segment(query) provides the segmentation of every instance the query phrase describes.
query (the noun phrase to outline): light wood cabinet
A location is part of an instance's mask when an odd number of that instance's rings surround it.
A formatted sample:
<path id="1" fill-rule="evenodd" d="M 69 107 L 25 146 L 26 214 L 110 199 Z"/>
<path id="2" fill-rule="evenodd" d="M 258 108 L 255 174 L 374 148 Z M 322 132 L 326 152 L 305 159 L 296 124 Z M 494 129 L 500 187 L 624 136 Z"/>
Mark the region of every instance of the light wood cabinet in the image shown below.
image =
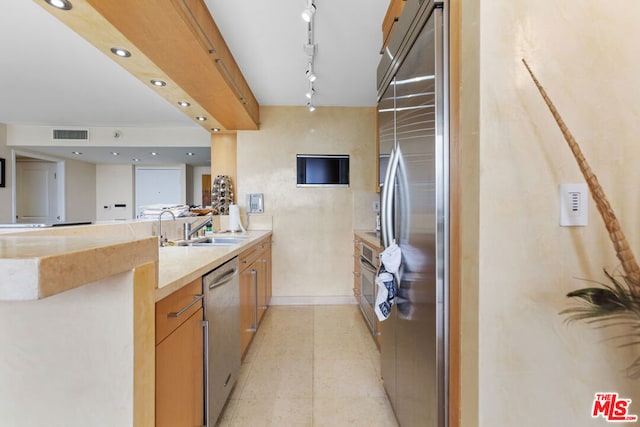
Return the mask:
<path id="1" fill-rule="evenodd" d="M 247 349 L 257 329 L 256 320 L 256 285 L 257 271 L 249 266 L 240 272 L 240 336 L 241 356 L 243 360 Z"/>
<path id="2" fill-rule="evenodd" d="M 390 0 L 389 6 L 388 8 L 382 24 L 382 34 L 383 44 L 382 49 L 385 48 L 389 40 L 395 29 L 400 16 L 406 4 L 406 0 Z"/>
<path id="3" fill-rule="evenodd" d="M 241 339 L 241 353 L 243 359 L 264 315 L 270 303 L 272 293 L 271 286 L 271 247 L 270 237 L 259 242 L 251 248 L 241 254 L 239 258 L 240 264 L 240 317 Z"/>
<path id="4" fill-rule="evenodd" d="M 204 369 L 203 350 L 204 340 L 202 323 L 203 319 L 202 288 L 201 279 L 198 279 L 156 303 L 156 392 L 155 407 L 157 427 L 185 427 L 200 426 L 204 424 Z"/>

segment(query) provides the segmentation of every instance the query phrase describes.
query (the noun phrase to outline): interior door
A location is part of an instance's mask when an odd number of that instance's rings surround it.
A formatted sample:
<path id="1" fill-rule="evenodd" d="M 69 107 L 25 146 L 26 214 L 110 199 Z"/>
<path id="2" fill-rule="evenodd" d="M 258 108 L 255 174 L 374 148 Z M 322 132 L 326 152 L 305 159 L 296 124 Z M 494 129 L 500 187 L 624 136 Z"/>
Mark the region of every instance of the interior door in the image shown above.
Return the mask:
<path id="1" fill-rule="evenodd" d="M 60 220 L 58 209 L 57 178 L 57 164 L 53 162 L 41 161 L 16 161 L 16 219 L 18 223 L 54 223 Z"/>
<path id="2" fill-rule="evenodd" d="M 186 199 L 186 186 L 181 167 L 175 167 L 156 168 L 148 167 L 137 167 L 135 175 L 135 185 L 136 215 L 139 216 L 141 210 L 146 206 L 159 204 L 168 205 L 184 204 Z"/>

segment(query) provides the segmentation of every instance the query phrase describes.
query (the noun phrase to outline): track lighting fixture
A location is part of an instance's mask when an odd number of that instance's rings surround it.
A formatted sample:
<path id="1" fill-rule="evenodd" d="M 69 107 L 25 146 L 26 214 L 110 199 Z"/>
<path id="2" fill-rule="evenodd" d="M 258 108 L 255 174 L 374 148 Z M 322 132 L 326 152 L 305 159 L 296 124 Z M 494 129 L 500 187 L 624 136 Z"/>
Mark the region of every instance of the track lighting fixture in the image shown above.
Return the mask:
<path id="1" fill-rule="evenodd" d="M 303 20 L 306 22 L 310 22 L 314 15 L 316 11 L 316 7 L 312 0 L 308 0 L 307 5 L 307 6 L 303 11 L 301 15 Z"/>
<path id="2" fill-rule="evenodd" d="M 308 65 L 305 75 L 309 83 L 309 88 L 305 95 L 307 102 L 307 106 L 310 112 L 314 112 L 315 108 L 313 104 L 313 96 L 315 92 L 314 83 L 317 78 L 313 70 L 314 66 L 314 62 L 317 46 L 314 42 L 314 17 L 316 10 L 314 0 L 307 0 L 307 4 L 302 14 L 303 19 L 307 24 L 307 39 L 304 45 L 304 52 L 307 57 Z"/>
<path id="3" fill-rule="evenodd" d="M 315 81 L 317 77 L 313 72 L 311 63 L 310 62 L 307 70 L 305 74 L 308 80 L 312 83 Z"/>
<path id="4" fill-rule="evenodd" d="M 315 93 L 315 89 L 314 89 L 312 84 L 310 83 L 308 92 L 305 95 L 307 99 L 311 99 L 314 93 Z"/>

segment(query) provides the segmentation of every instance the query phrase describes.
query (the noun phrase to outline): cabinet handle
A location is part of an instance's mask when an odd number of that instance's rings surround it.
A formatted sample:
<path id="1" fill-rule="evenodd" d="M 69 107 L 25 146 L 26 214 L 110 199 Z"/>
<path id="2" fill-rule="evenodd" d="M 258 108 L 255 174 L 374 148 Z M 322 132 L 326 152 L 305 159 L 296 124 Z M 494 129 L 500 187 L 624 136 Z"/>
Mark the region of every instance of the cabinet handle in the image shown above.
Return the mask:
<path id="1" fill-rule="evenodd" d="M 252 268 L 251 273 L 254 277 L 254 291 L 255 299 L 254 326 L 254 330 L 257 331 L 258 325 L 258 277 L 257 270 L 253 269 Z"/>
<path id="2" fill-rule="evenodd" d="M 194 305 L 200 301 L 204 298 L 204 294 L 199 294 L 201 295 L 195 295 L 193 301 L 179 311 L 177 312 L 169 312 L 167 316 L 167 317 L 172 318 L 176 318 L 180 316 L 186 312 Z"/>

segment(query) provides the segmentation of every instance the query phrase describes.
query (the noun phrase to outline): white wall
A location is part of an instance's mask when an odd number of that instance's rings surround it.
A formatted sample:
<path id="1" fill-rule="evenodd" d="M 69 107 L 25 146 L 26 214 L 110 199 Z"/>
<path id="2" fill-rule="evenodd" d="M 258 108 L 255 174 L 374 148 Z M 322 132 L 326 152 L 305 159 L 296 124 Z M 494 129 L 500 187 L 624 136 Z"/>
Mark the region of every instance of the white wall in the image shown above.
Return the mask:
<path id="1" fill-rule="evenodd" d="M 98 221 L 113 220 L 129 220 L 134 218 L 134 169 L 133 165 L 124 165 L 98 164 L 96 167 L 96 216 Z M 120 205 L 123 204 L 127 207 L 115 207 L 116 204 Z"/>
<path id="2" fill-rule="evenodd" d="M 94 222 L 96 219 L 96 212 L 95 208 L 96 202 L 96 165 L 84 162 L 71 160 L 65 160 L 65 181 L 66 203 L 66 221 L 90 221 Z"/>
<path id="3" fill-rule="evenodd" d="M 110 127 L 76 127 L 60 126 L 56 127 L 48 126 L 40 126 L 8 125 L 7 144 L 13 146 L 49 146 L 53 143 L 66 146 L 112 146 L 116 147 L 120 145 L 129 146 L 147 146 L 151 147 L 166 146 L 204 147 L 210 147 L 210 134 L 200 127 L 190 128 L 178 128 Z M 52 130 L 61 128 L 68 129 L 85 129 L 89 131 L 89 140 L 83 141 L 66 140 L 62 141 L 52 141 Z M 114 135 L 117 129 L 119 135 L 116 139 Z"/>
<path id="4" fill-rule="evenodd" d="M 595 392 L 611 391 L 633 400 L 630 413 L 640 414 L 640 391 L 637 380 L 626 379 L 624 370 L 640 353 L 639 347 L 617 348 L 617 341 L 606 341 L 619 330 L 598 330 L 584 323 L 566 324 L 559 312 L 570 305 L 565 293 L 591 284 L 580 279 L 605 281 L 602 268 L 618 269 L 619 263 L 594 204 L 590 203 L 589 226 L 566 228 L 558 226 L 558 184 L 584 181 L 570 151 L 520 60 L 525 57 L 566 121 L 605 190 L 633 249 L 640 255 L 640 206 L 638 193 L 640 148 L 639 139 L 640 85 L 636 82 L 640 63 L 636 42 L 640 37 L 640 3 L 626 0 L 573 2 L 509 0 L 487 2 L 463 1 L 468 10 L 463 15 L 462 154 L 466 168 L 463 172 L 463 221 L 467 210 L 478 213 L 463 225 L 463 315 L 462 341 L 471 340 L 463 354 L 463 405 L 464 426 L 585 426 L 606 424 L 605 420 L 590 418 Z M 464 400 L 464 393 L 477 393 L 477 409 L 472 398 Z M 478 189 L 475 195 L 466 188 Z M 473 362 L 476 358 L 475 381 Z"/>
<path id="5" fill-rule="evenodd" d="M 0 223 L 11 223 L 12 222 L 12 176 L 11 149 L 7 147 L 6 140 L 6 125 L 0 123 L 0 158 L 5 159 L 5 187 L 0 187 Z"/>
<path id="6" fill-rule="evenodd" d="M 328 302 L 351 302 L 353 282 L 353 230 L 361 215 L 371 215 L 366 213 L 357 214 L 354 205 L 360 206 L 360 200 L 367 191 L 375 198 L 376 131 L 375 108 L 318 108 L 311 114 L 306 107 L 261 107 L 261 128 L 259 132 L 238 131 L 237 152 L 238 181 L 236 199 L 241 206 L 245 206 L 247 193 L 264 193 L 265 216 L 273 215 L 273 289 L 274 301 L 281 303 Z M 296 188 L 296 154 L 350 154 L 350 188 Z"/>

